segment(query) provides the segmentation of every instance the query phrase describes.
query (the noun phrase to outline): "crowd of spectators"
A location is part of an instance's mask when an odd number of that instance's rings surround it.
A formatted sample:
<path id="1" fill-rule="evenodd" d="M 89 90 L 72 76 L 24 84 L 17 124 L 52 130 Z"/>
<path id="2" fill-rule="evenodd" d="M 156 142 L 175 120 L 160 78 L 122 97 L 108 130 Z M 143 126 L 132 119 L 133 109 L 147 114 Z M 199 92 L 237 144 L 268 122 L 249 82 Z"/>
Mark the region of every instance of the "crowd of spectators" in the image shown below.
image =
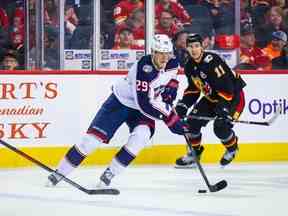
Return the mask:
<path id="1" fill-rule="evenodd" d="M 22 69 L 24 64 L 24 40 L 25 36 L 24 9 L 22 1 L 15 1 L 1 0 L 0 5 L 0 63 L 1 61 L 0 68 L 3 69 Z"/>
<path id="2" fill-rule="evenodd" d="M 175 52 L 183 62 L 185 54 L 185 38 L 188 32 L 199 33 L 204 39 L 204 45 L 206 49 L 217 49 L 232 50 L 240 47 L 240 63 L 237 68 L 261 70 L 278 68 L 288 69 L 287 60 L 288 8 L 288 0 L 240 0 L 240 18 L 235 16 L 235 0 L 155 0 L 155 32 L 166 34 L 172 39 L 175 45 Z M 145 0 L 101 0 L 100 16 L 101 20 L 101 49 L 145 49 Z M 24 61 L 25 23 L 24 0 L 1 0 L 0 5 L 0 61 L 3 69 L 8 67 L 4 65 L 5 56 L 12 57 L 18 62 L 16 68 L 23 69 Z M 92 47 L 93 25 L 93 0 L 66 0 L 64 13 L 65 49 L 88 49 Z M 59 27 L 58 0 L 44 0 L 44 21 L 45 25 L 44 44 L 44 60 L 47 67 L 54 69 L 59 68 Z M 29 0 L 30 17 L 29 42 L 32 58 L 35 58 L 35 0 Z M 240 22 L 240 37 L 235 31 L 235 20 Z"/>
<path id="3" fill-rule="evenodd" d="M 247 69 L 247 68 L 260 70 L 267 69 L 288 69 L 287 49 L 288 43 L 287 44 L 288 24 L 288 0 L 243 0 L 241 3 L 241 18 L 240 22 L 241 26 L 240 60 L 239 68 Z M 279 62 L 279 58 L 283 59 Z"/>

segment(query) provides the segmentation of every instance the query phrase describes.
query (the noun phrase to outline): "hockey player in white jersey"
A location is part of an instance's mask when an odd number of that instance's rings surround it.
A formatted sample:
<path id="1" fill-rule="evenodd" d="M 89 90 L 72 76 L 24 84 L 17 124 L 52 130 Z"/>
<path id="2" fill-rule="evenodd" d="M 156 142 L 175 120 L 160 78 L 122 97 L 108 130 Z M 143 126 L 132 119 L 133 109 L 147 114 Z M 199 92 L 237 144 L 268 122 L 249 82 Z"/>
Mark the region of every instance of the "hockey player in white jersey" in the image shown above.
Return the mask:
<path id="1" fill-rule="evenodd" d="M 56 170 L 63 175 L 66 176 L 84 160 L 86 156 L 93 152 L 102 143 L 108 143 L 118 128 L 124 123 L 128 125 L 130 132 L 127 143 L 119 150 L 108 167 L 100 177 L 99 186 L 108 186 L 114 176 L 118 175 L 135 159 L 138 154 L 149 142 L 154 133 L 155 127 L 155 120 L 163 120 L 172 133 L 183 135 L 185 126 L 172 108 L 172 102 L 176 98 L 178 83 L 176 77 L 179 66 L 178 60 L 172 56 L 173 46 L 168 36 L 164 35 L 155 35 L 152 42 L 152 54 L 144 56 L 137 62 L 132 67 L 125 78 L 119 80 L 112 88 L 113 92 L 104 103 L 91 123 L 81 142 L 70 148 Z M 56 172 L 48 176 L 49 185 L 55 185 L 62 179 Z"/>

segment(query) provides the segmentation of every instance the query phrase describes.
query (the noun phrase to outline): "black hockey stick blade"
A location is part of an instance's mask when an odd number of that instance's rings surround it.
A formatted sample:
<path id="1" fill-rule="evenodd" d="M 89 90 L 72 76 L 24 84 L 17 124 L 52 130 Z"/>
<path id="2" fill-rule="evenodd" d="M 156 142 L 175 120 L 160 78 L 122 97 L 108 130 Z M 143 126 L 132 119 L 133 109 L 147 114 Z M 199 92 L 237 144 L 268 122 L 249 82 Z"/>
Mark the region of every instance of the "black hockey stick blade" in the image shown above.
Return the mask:
<path id="1" fill-rule="evenodd" d="M 87 189 L 86 193 L 87 192 L 90 195 L 119 195 L 120 193 L 121 192 L 117 189 L 111 188 L 107 188 L 103 189 Z"/>
<path id="2" fill-rule="evenodd" d="M 111 188 L 99 189 L 89 189 L 85 188 L 77 183 L 68 178 L 49 167 L 36 159 L 27 154 L 19 149 L 0 139 L 0 143 L 9 149 L 33 163 L 37 165 L 50 173 L 53 172 L 57 173 L 57 175 L 61 176 L 64 181 L 83 192 L 90 195 L 116 195 L 120 194 L 120 191 L 116 189 Z"/>
<path id="3" fill-rule="evenodd" d="M 221 181 L 217 183 L 214 185 L 209 185 L 209 191 L 212 192 L 217 192 L 221 190 L 222 190 L 227 187 L 228 184 L 226 180 L 221 180 Z"/>
<path id="4" fill-rule="evenodd" d="M 195 162 L 206 185 L 209 189 L 210 192 L 216 192 L 221 190 L 227 187 L 227 185 L 228 185 L 226 180 L 223 180 L 219 182 L 214 185 L 211 185 L 205 172 L 199 160 L 196 155 L 196 153 L 191 144 L 189 140 L 189 134 L 187 131 L 185 134 L 184 132 L 184 137 L 188 146 L 189 149 L 192 154 L 193 157 Z"/>

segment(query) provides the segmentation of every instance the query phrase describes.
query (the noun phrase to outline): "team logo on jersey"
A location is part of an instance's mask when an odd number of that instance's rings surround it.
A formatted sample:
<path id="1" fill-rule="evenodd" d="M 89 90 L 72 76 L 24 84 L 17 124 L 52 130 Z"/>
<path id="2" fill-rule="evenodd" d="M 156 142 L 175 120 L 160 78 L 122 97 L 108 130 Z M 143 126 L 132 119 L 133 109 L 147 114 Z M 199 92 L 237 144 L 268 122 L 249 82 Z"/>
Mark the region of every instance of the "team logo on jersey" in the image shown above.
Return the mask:
<path id="1" fill-rule="evenodd" d="M 152 71 L 153 69 L 151 65 L 144 65 L 143 67 L 143 71 L 147 73 L 153 72 Z"/>
<path id="2" fill-rule="evenodd" d="M 207 63 L 208 63 L 213 60 L 213 56 L 212 55 L 208 55 L 204 58 L 204 62 Z"/>
<path id="3" fill-rule="evenodd" d="M 208 96 L 212 94 L 212 89 L 208 82 L 204 81 L 204 82 L 198 77 L 192 77 L 192 80 L 197 88 L 206 96 Z"/>
<path id="4" fill-rule="evenodd" d="M 206 79 L 207 77 L 207 76 L 204 72 L 200 71 L 200 76 L 202 79 Z"/>

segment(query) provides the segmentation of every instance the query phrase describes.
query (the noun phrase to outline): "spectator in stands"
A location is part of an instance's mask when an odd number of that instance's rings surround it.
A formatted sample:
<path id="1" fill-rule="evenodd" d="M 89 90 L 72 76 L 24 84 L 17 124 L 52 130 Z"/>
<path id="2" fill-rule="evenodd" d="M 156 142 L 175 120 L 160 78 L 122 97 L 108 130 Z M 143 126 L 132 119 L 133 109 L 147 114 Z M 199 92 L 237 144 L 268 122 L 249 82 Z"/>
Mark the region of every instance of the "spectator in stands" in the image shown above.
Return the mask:
<path id="1" fill-rule="evenodd" d="M 9 22 L 10 24 L 13 19 L 15 15 L 15 11 L 19 8 L 24 11 L 24 1 L 26 0 L 11 0 L 5 4 L 5 9 L 7 13 L 9 20 Z M 32 8 L 34 7 L 35 9 L 35 6 L 34 5 L 36 0 L 29 0 L 29 9 L 31 9 L 31 5 L 33 5 Z M 0 1 L 1 3 L 3 0 Z"/>
<path id="2" fill-rule="evenodd" d="M 249 5 L 249 1 L 245 0 L 241 0 L 240 3 L 240 23 L 247 22 L 252 22 L 251 9 L 251 7 Z"/>
<path id="3" fill-rule="evenodd" d="M 207 0 L 202 3 L 202 5 L 203 5 L 209 9 L 211 18 L 212 18 L 213 24 L 214 30 L 215 28 L 216 35 L 224 35 L 222 34 L 230 35 L 234 33 L 234 25 L 235 21 L 234 10 L 234 3 L 229 1 L 230 2 L 224 2 L 220 0 Z"/>
<path id="4" fill-rule="evenodd" d="M 45 46 L 44 53 L 44 67 L 46 68 L 55 69 L 53 70 L 59 69 L 60 62 L 59 61 L 59 52 L 58 41 L 59 33 L 57 28 L 51 25 L 49 26 L 45 26 L 44 41 L 44 48 Z"/>
<path id="5" fill-rule="evenodd" d="M 181 67 L 184 67 L 187 60 L 189 58 L 189 54 L 187 50 L 186 49 L 186 40 L 189 33 L 188 31 L 183 30 L 178 32 L 177 32 L 174 37 L 172 41 L 174 46 L 174 54 L 178 59 Z"/>
<path id="6" fill-rule="evenodd" d="M 19 69 L 19 65 L 18 61 L 17 56 L 16 54 L 11 52 L 7 52 L 4 56 L 4 57 L 1 63 L 1 67 L 0 68 L 4 70 L 17 70 Z"/>
<path id="7" fill-rule="evenodd" d="M 287 43 L 287 35 L 285 32 L 281 31 L 277 31 L 272 33 L 272 39 L 271 41 L 263 50 L 266 55 L 269 56 L 270 60 L 272 60 L 272 59 L 280 56 L 283 48 Z"/>
<path id="8" fill-rule="evenodd" d="M 240 49 L 240 64 L 249 64 L 253 67 L 257 68 L 258 69 L 264 69 L 262 68 L 268 66 L 270 61 L 269 57 L 265 55 L 265 53 L 260 49 L 262 48 L 257 47 L 255 43 L 255 37 L 253 27 L 250 23 L 244 23 L 241 27 Z"/>
<path id="9" fill-rule="evenodd" d="M 121 0 L 116 6 L 114 9 L 113 16 L 114 21 L 116 25 L 117 25 L 121 24 L 127 20 L 130 14 L 132 14 L 135 9 L 140 9 L 144 10 L 144 0 Z"/>
<path id="10" fill-rule="evenodd" d="M 200 34 L 203 40 L 202 45 L 205 50 L 212 50 L 214 49 L 215 41 L 215 37 L 213 35 L 212 36 L 210 32 L 204 32 L 200 33 Z"/>
<path id="11" fill-rule="evenodd" d="M 112 18 L 113 16 L 113 9 L 118 2 L 117 0 L 109 0 L 105 1 L 100 1 L 100 19 L 101 25 L 100 23 L 101 33 L 101 48 L 104 49 L 112 49 L 112 48 L 114 45 L 116 29 L 115 27 L 116 25 L 113 20 Z"/>
<path id="12" fill-rule="evenodd" d="M 7 14 L 5 10 L 4 9 L 0 7 L 0 27 L 1 25 L 3 29 L 7 30 L 9 25 L 9 19 Z"/>
<path id="13" fill-rule="evenodd" d="M 64 43 L 64 47 L 65 49 L 69 49 L 70 47 L 71 39 L 76 28 L 79 22 L 79 20 L 76 14 L 74 9 L 74 5 L 72 2 L 66 1 L 64 12 L 64 26 L 65 32 Z"/>
<path id="14" fill-rule="evenodd" d="M 87 49 L 91 48 L 90 43 L 92 35 L 93 30 L 92 21 L 92 15 L 91 6 L 89 5 L 81 5 L 79 9 L 77 14 L 79 19 L 78 25 L 76 27 L 71 38 L 70 48 L 73 49 Z"/>
<path id="15" fill-rule="evenodd" d="M 145 26 L 145 14 L 143 10 L 144 9 L 135 9 L 128 19 L 123 23 L 118 25 L 117 24 L 115 39 L 115 44 L 119 43 L 119 34 L 120 30 L 124 28 L 128 28 L 132 30 L 133 36 L 135 41 L 135 45 L 136 45 L 140 47 L 144 47 L 145 43 L 145 34 L 144 30 Z"/>
<path id="16" fill-rule="evenodd" d="M 163 10 L 159 16 L 159 22 L 156 26 L 155 29 L 155 33 L 158 34 L 165 34 L 169 36 L 171 38 L 173 38 L 178 31 L 182 30 L 183 29 L 178 26 L 177 26 L 175 22 L 175 18 L 171 12 L 167 10 Z"/>
<path id="17" fill-rule="evenodd" d="M 45 0 L 44 3 L 45 10 L 44 13 L 44 20 L 45 24 L 51 25 L 55 27 L 58 27 L 59 25 L 59 20 L 58 7 L 55 1 L 56 0 Z"/>
<path id="18" fill-rule="evenodd" d="M 113 49 L 143 49 L 144 47 L 139 46 L 136 44 L 135 43 L 132 30 L 129 28 L 122 28 L 119 32 L 119 41 L 118 43 L 114 45 Z"/>
<path id="19" fill-rule="evenodd" d="M 266 14 L 270 9 L 272 6 L 272 2 L 269 0 L 256 0 L 252 1 L 248 0 L 251 2 L 249 3 L 251 6 L 251 14 L 254 26 L 256 26 L 258 27 L 263 25 L 263 19 L 266 15 Z"/>
<path id="20" fill-rule="evenodd" d="M 9 28 L 9 34 L 10 40 L 12 45 L 15 50 L 19 50 L 23 47 L 24 50 L 25 27 L 25 15 L 24 8 L 22 7 L 17 7 L 14 14 L 13 21 L 12 25 Z"/>
<path id="21" fill-rule="evenodd" d="M 288 44 L 285 44 L 287 45 L 283 47 L 281 54 L 279 57 L 272 59 L 272 69 L 282 69 L 287 70 L 288 68 Z"/>
<path id="22" fill-rule="evenodd" d="M 66 25 L 65 25 L 68 31 L 72 34 L 74 31 L 79 22 L 79 20 L 76 14 L 74 9 L 74 5 L 70 4 L 66 4 L 65 7 L 64 18 Z"/>
<path id="23" fill-rule="evenodd" d="M 176 2 L 177 1 L 169 0 L 158 0 L 158 3 L 156 3 L 155 8 L 155 16 L 157 20 L 159 19 L 159 15 L 165 10 L 165 11 L 169 11 L 173 13 L 175 18 L 176 24 L 181 25 L 181 26 L 184 24 L 190 24 L 192 19 L 185 9 L 181 4 Z"/>
<path id="24" fill-rule="evenodd" d="M 25 54 L 24 37 L 23 39 L 21 35 L 15 35 L 14 39 L 13 37 L 11 42 L 11 40 L 9 40 L 4 46 L 4 50 L 5 50 L 4 54 L 8 53 L 12 53 L 16 55 L 18 60 L 19 66 L 23 67 L 25 64 Z"/>
<path id="25" fill-rule="evenodd" d="M 273 6 L 268 12 L 266 17 L 266 21 L 264 25 L 256 28 L 256 38 L 258 46 L 262 48 L 266 46 L 272 39 L 272 33 L 279 30 L 283 31 L 287 34 L 288 33 L 288 29 L 284 22 L 283 18 L 284 14 L 283 13 L 283 9 L 279 7 L 275 6 Z"/>
<path id="26" fill-rule="evenodd" d="M 6 53 L 6 49 L 5 47 L 9 42 L 9 35 L 7 31 L 1 26 L 0 27 L 0 62 L 1 60 L 5 54 Z"/>

